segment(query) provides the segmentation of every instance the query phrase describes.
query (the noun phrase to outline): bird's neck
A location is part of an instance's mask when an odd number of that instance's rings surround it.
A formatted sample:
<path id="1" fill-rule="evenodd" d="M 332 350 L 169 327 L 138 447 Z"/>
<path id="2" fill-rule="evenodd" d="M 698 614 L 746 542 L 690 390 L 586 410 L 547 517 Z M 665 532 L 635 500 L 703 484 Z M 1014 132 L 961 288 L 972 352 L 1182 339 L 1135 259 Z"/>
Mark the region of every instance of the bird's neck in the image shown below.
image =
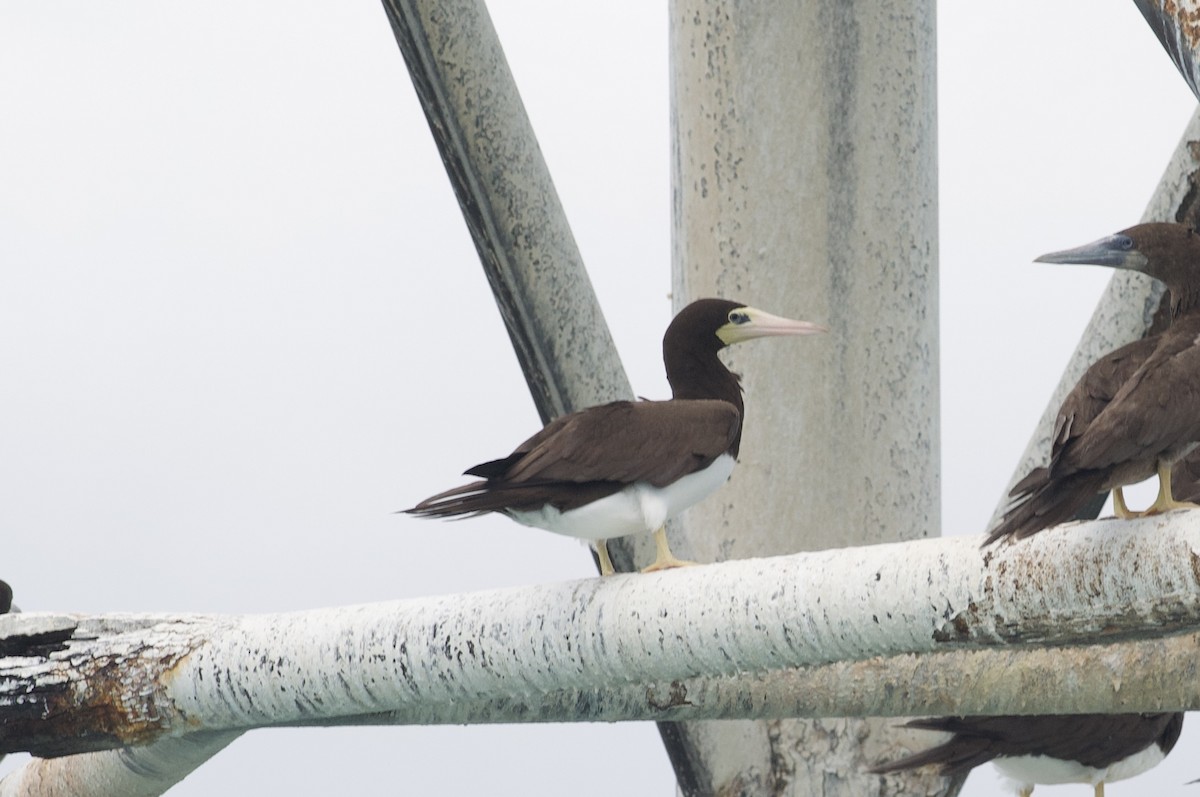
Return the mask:
<path id="1" fill-rule="evenodd" d="M 715 399 L 726 401 L 736 407 L 740 418 L 744 418 L 744 408 L 739 377 L 728 369 L 713 351 L 667 352 L 664 358 L 666 363 L 667 377 L 672 389 L 672 398 L 678 400 Z M 736 457 L 740 446 L 741 428 L 740 424 L 731 451 L 732 455 Z"/>
<path id="2" fill-rule="evenodd" d="M 741 412 L 743 408 L 739 378 L 722 363 L 715 352 L 704 351 L 683 353 L 665 357 L 667 374 L 674 399 L 720 399 L 735 405 Z"/>

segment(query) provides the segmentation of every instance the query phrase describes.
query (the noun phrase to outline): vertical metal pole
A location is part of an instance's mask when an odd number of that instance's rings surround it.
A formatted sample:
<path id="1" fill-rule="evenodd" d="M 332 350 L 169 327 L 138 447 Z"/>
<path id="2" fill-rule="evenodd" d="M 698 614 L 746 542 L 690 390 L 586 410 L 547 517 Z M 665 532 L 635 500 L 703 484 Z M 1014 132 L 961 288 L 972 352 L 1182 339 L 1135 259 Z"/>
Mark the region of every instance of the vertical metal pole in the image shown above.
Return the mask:
<path id="1" fill-rule="evenodd" d="M 382 0 L 399 45 L 535 403 L 544 422 L 568 412 L 633 395 L 502 48 L 483 0 Z M 631 570 L 635 561 L 651 562 L 654 544 L 645 534 L 613 541 L 608 548 L 618 570 Z"/>
<path id="2" fill-rule="evenodd" d="M 728 353 L 733 369 L 744 374 L 747 407 L 741 461 L 728 487 L 687 515 L 681 548 L 702 562 L 921 537 L 940 533 L 939 489 L 935 15 L 933 0 L 901 0 L 803 3 L 738 0 L 674 0 L 671 5 L 671 76 L 673 138 L 674 296 L 678 306 L 702 294 L 738 299 L 783 315 L 824 322 L 831 334 L 793 346 L 743 346 Z M 868 794 L 878 790 L 878 778 L 861 772 L 893 742 L 895 721 L 845 720 L 689 724 L 663 728 L 685 794 Z M 914 793 L 931 794 L 946 786 L 929 779 L 909 782 Z"/>
<path id="3" fill-rule="evenodd" d="M 523 370 L 543 422 L 564 413 L 606 401 L 633 396 L 501 46 L 483 0 L 383 0 L 383 6 L 391 24 Z"/>

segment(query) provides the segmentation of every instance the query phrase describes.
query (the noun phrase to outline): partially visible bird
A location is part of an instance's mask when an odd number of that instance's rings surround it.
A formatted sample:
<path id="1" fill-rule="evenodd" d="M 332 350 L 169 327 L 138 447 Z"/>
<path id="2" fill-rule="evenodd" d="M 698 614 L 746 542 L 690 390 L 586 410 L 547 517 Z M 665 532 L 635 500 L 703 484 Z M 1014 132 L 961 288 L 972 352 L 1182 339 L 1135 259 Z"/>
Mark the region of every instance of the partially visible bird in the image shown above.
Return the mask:
<path id="1" fill-rule="evenodd" d="M 947 717 L 910 721 L 908 727 L 953 733 L 950 741 L 900 760 L 879 765 L 869 771 L 881 774 L 932 766 L 943 776 L 964 773 L 990 760 L 1016 795 L 1030 797 L 1036 785 L 1079 783 L 1094 785 L 1095 797 L 1103 797 L 1105 784 L 1134 777 L 1158 765 L 1174 747 L 1181 733 L 1184 713 L 1158 713 L 1154 714 L 1092 714 L 1070 715 Z"/>
<path id="2" fill-rule="evenodd" d="M 1141 514 L 1128 511 L 1120 494 L 1114 500 L 1121 517 L 1158 513 L 1185 506 L 1172 498 L 1170 468 L 1200 442 L 1200 266 L 1200 235 L 1184 224 L 1148 222 L 1087 245 L 1038 257 L 1039 262 L 1094 264 L 1139 271 L 1166 283 L 1171 295 L 1171 326 L 1160 334 L 1123 346 L 1092 364 L 1065 400 L 1056 420 L 1049 466 L 1035 470 L 1012 489 L 1013 502 L 984 544 L 1003 538 L 1020 539 L 1074 518 L 1079 508 L 1100 494 L 1159 475 L 1160 489 L 1155 503 Z"/>
<path id="3" fill-rule="evenodd" d="M 19 611 L 13 604 L 13 592 L 11 586 L 6 582 L 0 579 L 0 614 L 6 614 L 15 611 Z M 5 755 L 0 753 L 0 761 L 3 761 Z"/>
<path id="4" fill-rule="evenodd" d="M 619 401 L 593 407 L 557 418 L 506 457 L 479 464 L 465 472 L 483 478 L 426 499 L 405 512 L 424 517 L 472 516 L 490 512 L 504 513 L 519 523 L 594 542 L 602 574 L 614 572 L 606 547 L 606 539 L 642 532 L 655 532 L 657 558 L 644 572 L 690 564 L 672 555 L 665 534 L 665 522 L 710 494 L 728 479 L 739 451 L 744 410 L 739 379 L 716 356 L 723 347 L 758 337 L 811 334 L 826 331 L 820 325 L 777 317 L 737 302 L 719 299 L 700 299 L 679 311 L 663 337 L 663 357 L 673 398 L 666 401 Z"/>

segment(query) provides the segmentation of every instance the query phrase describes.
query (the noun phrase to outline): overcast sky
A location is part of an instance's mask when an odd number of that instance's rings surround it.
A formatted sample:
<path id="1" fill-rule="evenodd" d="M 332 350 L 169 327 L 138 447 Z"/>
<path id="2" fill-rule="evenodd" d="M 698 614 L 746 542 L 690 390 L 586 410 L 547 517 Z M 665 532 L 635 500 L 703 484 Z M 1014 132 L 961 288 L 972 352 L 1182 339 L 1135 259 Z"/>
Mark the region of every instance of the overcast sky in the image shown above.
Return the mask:
<path id="1" fill-rule="evenodd" d="M 271 612 L 439 594 L 592 576 L 591 560 L 576 542 L 494 518 L 444 525 L 392 513 L 456 482 L 464 467 L 505 453 L 539 426 L 382 8 L 377 2 L 126 2 L 0 3 L 0 439 L 0 572 L 25 610 Z M 1091 240 L 1137 222 L 1197 102 L 1128 0 L 941 4 L 938 23 L 944 533 L 981 533 L 1109 276 L 1104 270 L 1031 264 L 1036 255 Z M 640 396 L 666 397 L 659 341 L 670 316 L 667 13 L 660 2 L 491 2 L 494 19 L 631 381 Z M 673 793 L 673 776 L 652 725 L 293 730 L 249 733 L 192 776 L 172 794 L 363 794 L 664 795 Z M 1110 793 L 1192 794 L 1200 723 L 1185 725 L 1181 751 L 1139 785 L 1116 786 Z M 984 766 L 963 791 L 969 797 L 998 795 L 995 776 Z M 1038 796 L 1083 793 L 1077 786 L 1039 789 Z"/>

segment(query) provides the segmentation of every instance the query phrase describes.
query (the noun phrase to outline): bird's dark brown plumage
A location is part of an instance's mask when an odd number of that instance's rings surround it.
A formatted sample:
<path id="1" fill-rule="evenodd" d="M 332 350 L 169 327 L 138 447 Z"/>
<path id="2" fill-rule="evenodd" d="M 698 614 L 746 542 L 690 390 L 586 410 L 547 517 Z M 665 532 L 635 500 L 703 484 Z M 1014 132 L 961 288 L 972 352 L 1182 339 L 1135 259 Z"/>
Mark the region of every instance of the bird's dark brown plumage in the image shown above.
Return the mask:
<path id="1" fill-rule="evenodd" d="M 1200 237 L 1185 225 L 1156 223 L 1140 225 L 1091 245 L 1044 258 L 1080 253 L 1077 260 L 1065 259 L 1050 262 L 1089 262 L 1141 271 L 1166 283 L 1171 292 L 1173 322 L 1165 332 L 1118 348 L 1092 365 L 1065 399 L 1056 421 L 1049 466 L 1036 469 L 1014 487 L 1012 504 L 984 544 L 1006 537 L 1021 538 L 1074 518 L 1082 506 L 1111 489 L 1144 480 L 1155 474 L 1160 462 L 1171 463 L 1188 452 L 1200 435 L 1200 386 L 1200 349 L 1196 341 L 1200 328 L 1197 298 L 1200 294 Z"/>
<path id="2" fill-rule="evenodd" d="M 905 758 L 873 767 L 870 771 L 881 774 L 934 765 L 943 776 L 961 773 L 998 758 L 1041 756 L 1076 762 L 1088 767 L 1104 769 L 1157 743 L 1165 756 L 1175 745 L 1181 733 L 1184 714 L 1180 713 L 1151 714 L 1092 714 L 1070 715 L 950 717 L 913 720 L 906 726 L 955 734 L 947 742 Z"/>
<path id="3" fill-rule="evenodd" d="M 1193 452 L 1175 464 L 1172 470 L 1172 485 L 1176 499 L 1183 502 L 1194 503 L 1200 503 L 1200 452 L 1194 450 Z"/>
<path id="4" fill-rule="evenodd" d="M 425 499 L 409 512 L 434 517 L 534 509 L 547 503 L 565 512 L 622 490 L 626 485 L 642 480 L 659 488 L 706 467 L 737 443 L 742 423 L 739 408 L 727 400 L 701 399 L 680 402 L 620 401 L 594 407 L 560 417 L 516 448 L 510 456 L 471 467 L 465 474 L 484 478 Z"/>

